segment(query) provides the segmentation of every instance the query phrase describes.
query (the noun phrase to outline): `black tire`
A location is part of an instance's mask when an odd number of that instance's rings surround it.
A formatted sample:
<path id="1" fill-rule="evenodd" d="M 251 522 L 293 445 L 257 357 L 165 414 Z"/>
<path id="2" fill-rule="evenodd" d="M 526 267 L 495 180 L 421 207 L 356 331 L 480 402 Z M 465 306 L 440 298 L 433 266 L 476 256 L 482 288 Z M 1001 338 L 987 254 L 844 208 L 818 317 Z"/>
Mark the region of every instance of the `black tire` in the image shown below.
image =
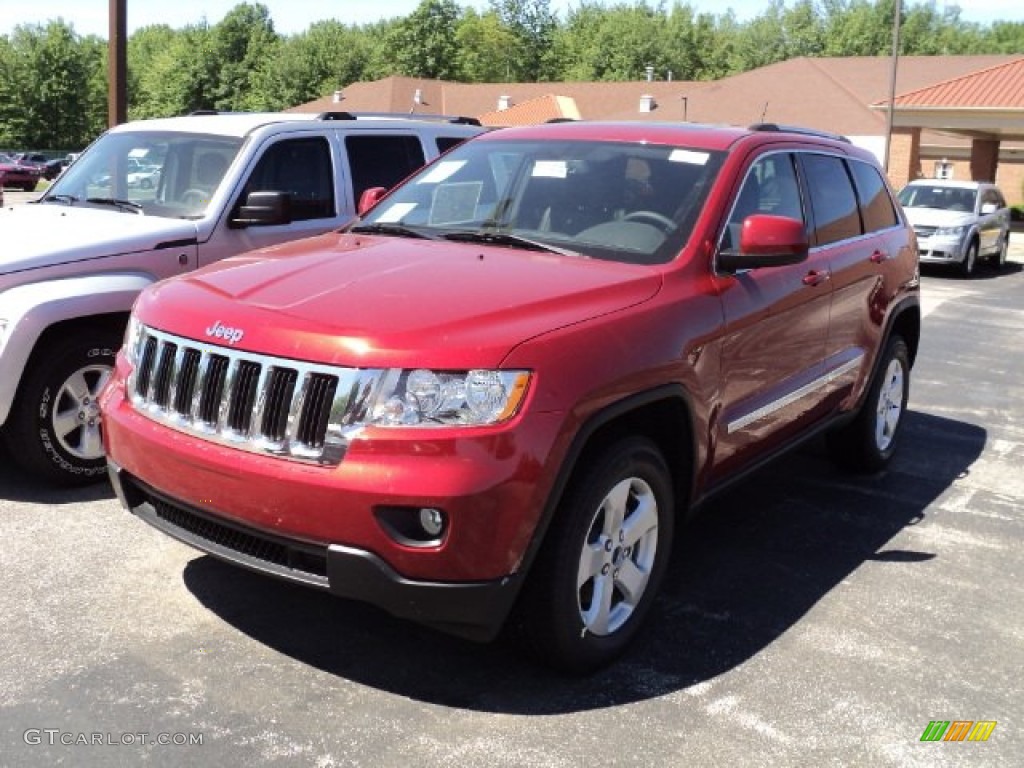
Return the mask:
<path id="1" fill-rule="evenodd" d="M 909 396 L 910 378 L 909 351 L 902 337 L 894 334 L 888 341 L 864 401 L 855 419 L 843 427 L 828 433 L 828 445 L 836 462 L 849 470 L 863 472 L 878 472 L 886 466 L 895 452 Z"/>
<path id="2" fill-rule="evenodd" d="M 96 397 L 111 374 L 116 353 L 121 343 L 121 335 L 111 330 L 93 330 L 88 332 L 78 331 L 47 344 L 45 354 L 35 354 L 23 378 L 3 434 L 13 459 L 26 471 L 52 484 L 66 486 L 84 484 L 101 480 L 106 473 L 99 428 L 100 417 Z"/>
<path id="3" fill-rule="evenodd" d="M 1002 235 L 1000 246 L 996 254 L 994 261 L 995 268 L 1000 271 L 1004 269 L 1007 261 L 1009 240 L 1009 232 L 1007 232 Z"/>
<path id="4" fill-rule="evenodd" d="M 960 270 L 963 277 L 970 278 L 975 274 L 977 265 L 979 250 L 978 240 L 972 240 L 968 247 L 963 260 L 960 265 Z"/>
<path id="5" fill-rule="evenodd" d="M 578 471 L 560 506 L 521 597 L 514 622 L 521 638 L 540 661 L 562 671 L 583 675 L 605 665 L 621 654 L 633 639 L 655 599 L 669 559 L 674 516 L 672 483 L 664 459 L 654 444 L 645 438 L 631 438 L 615 443 Z M 608 602 L 597 603 L 605 595 Z"/>
<path id="6" fill-rule="evenodd" d="M 27 182 L 22 185 L 22 191 L 30 193 L 34 191 L 38 183 Z"/>

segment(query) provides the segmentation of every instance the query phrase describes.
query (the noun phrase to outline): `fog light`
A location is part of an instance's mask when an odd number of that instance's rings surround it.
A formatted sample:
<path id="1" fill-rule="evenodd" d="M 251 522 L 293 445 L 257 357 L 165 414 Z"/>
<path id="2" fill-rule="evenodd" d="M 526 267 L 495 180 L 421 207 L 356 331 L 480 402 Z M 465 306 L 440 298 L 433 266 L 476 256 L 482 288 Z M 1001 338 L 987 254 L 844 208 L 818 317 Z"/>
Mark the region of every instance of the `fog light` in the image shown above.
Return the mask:
<path id="1" fill-rule="evenodd" d="M 418 547 L 438 547 L 447 533 L 448 523 L 447 514 L 440 508 L 408 506 L 382 506 L 374 508 L 374 515 L 386 534 L 403 546 Z"/>
<path id="2" fill-rule="evenodd" d="M 432 538 L 438 538 L 444 529 L 444 515 L 441 510 L 434 508 L 421 508 L 419 512 L 419 519 L 420 525 L 425 533 Z"/>

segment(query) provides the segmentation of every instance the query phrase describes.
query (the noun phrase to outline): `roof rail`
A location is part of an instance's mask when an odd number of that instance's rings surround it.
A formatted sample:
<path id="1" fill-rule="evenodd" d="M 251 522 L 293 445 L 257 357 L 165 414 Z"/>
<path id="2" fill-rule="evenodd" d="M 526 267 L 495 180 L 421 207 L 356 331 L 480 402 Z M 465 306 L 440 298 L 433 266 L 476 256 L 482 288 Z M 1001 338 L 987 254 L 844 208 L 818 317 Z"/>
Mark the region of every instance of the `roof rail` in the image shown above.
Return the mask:
<path id="1" fill-rule="evenodd" d="M 756 123 L 749 126 L 749 130 L 761 132 L 784 132 L 830 139 L 850 144 L 852 143 L 849 138 L 843 135 L 804 127 L 771 123 Z"/>
<path id="2" fill-rule="evenodd" d="M 464 116 L 457 116 L 437 114 L 391 112 L 363 112 L 330 111 L 317 114 L 317 119 L 324 120 L 350 120 L 375 118 L 425 120 L 444 122 L 455 124 L 481 126 L 480 121 L 476 118 Z"/>

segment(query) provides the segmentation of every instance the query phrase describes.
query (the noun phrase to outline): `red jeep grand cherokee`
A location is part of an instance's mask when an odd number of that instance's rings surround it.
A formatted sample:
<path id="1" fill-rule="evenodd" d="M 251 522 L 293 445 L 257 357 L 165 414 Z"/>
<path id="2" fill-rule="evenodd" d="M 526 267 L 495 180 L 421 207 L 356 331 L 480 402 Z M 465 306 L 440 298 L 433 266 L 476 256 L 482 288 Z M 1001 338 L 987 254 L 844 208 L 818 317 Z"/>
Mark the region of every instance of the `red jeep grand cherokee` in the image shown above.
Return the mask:
<path id="1" fill-rule="evenodd" d="M 550 663 L 581 672 L 605 664 L 624 649 L 649 611 L 666 569 L 673 530 L 687 512 L 738 475 L 825 429 L 837 456 L 852 466 L 877 471 L 894 454 L 919 335 L 918 267 L 914 237 L 871 155 L 839 137 L 766 124 L 744 129 L 686 125 L 567 123 L 501 130 L 461 145 L 387 195 L 349 230 L 254 252 L 157 285 L 141 294 L 102 405 L 110 474 L 122 503 L 148 523 L 206 552 L 258 571 L 378 605 L 394 614 L 477 639 L 490 639 L 508 622 Z"/>

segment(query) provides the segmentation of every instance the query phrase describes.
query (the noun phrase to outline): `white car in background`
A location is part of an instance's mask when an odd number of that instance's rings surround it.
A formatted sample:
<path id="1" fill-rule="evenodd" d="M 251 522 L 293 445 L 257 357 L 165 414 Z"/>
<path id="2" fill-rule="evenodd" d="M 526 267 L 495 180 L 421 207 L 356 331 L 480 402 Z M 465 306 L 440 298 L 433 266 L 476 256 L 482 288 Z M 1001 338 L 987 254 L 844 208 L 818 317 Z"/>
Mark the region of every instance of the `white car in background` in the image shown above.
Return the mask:
<path id="1" fill-rule="evenodd" d="M 980 259 L 990 259 L 1000 268 L 1005 264 L 1010 234 L 1010 213 L 1003 194 L 993 183 L 934 179 L 921 179 L 910 182 L 897 196 L 917 236 L 921 263 L 957 265 L 964 276 L 972 276 Z"/>

